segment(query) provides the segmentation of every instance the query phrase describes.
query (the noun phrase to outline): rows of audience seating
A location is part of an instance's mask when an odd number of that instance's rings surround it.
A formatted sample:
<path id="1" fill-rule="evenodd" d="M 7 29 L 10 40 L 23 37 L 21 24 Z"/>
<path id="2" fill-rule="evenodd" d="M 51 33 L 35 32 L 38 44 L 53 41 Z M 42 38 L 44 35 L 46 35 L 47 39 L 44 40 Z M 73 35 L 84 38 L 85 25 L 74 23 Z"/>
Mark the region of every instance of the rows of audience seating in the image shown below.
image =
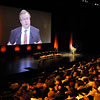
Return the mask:
<path id="1" fill-rule="evenodd" d="M 10 83 L 8 88 L 2 91 L 0 91 L 0 100 L 100 100 L 100 58 L 98 57 L 99 58 L 94 58 L 87 61 L 81 61 L 76 63 L 71 66 L 70 67 L 66 65 L 67 66 L 59 66 L 58 69 L 57 69 L 50 73 L 48 71 L 48 74 L 44 72 L 42 72 L 41 76 L 38 77 L 34 79 L 35 78 L 30 78 L 23 81 L 20 80 L 15 82 Z"/>

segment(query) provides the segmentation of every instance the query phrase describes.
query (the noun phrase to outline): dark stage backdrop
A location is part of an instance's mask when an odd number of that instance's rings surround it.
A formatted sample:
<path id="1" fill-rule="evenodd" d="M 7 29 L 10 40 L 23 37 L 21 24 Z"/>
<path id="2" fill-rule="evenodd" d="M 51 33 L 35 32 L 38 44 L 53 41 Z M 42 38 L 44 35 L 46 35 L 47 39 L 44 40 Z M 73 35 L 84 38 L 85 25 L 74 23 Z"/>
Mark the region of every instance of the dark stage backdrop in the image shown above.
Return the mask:
<path id="1" fill-rule="evenodd" d="M 77 52 L 80 53 L 91 54 L 95 53 L 93 54 L 100 54 L 100 7 L 90 6 L 85 5 L 83 8 L 81 4 L 80 7 L 79 6 L 77 10 L 75 6 L 71 7 L 73 6 L 67 7 L 66 6 L 60 7 L 58 8 L 53 15 L 54 15 L 53 23 L 55 23 L 55 25 L 54 27 L 58 36 L 59 48 L 60 49 L 64 50 L 68 52 L 69 50 L 70 35 L 72 34 L 73 36 L 73 46 L 77 48 Z"/>
<path id="2" fill-rule="evenodd" d="M 80 41 L 82 45 L 82 48 L 83 52 L 88 53 L 93 53 L 97 54 L 96 53 L 100 54 L 100 7 L 90 7 L 89 6 L 81 8 L 80 17 L 80 36 L 79 34 L 80 38 Z"/>

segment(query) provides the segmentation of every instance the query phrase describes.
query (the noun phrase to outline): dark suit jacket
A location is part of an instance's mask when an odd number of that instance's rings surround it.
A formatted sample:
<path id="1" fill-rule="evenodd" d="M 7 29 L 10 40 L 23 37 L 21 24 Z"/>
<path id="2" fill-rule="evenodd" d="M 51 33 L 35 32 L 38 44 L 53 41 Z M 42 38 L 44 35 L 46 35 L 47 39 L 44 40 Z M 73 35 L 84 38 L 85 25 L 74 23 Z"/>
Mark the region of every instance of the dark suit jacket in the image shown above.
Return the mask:
<path id="1" fill-rule="evenodd" d="M 19 27 L 17 28 L 16 28 L 12 30 L 11 29 L 11 33 L 9 41 L 11 44 L 17 43 L 15 44 L 21 44 L 21 28 L 23 27 Z M 32 26 L 30 26 L 30 35 L 29 39 L 30 37 L 29 44 L 34 44 L 34 42 L 36 42 L 40 41 L 40 38 L 39 29 L 36 28 Z"/>

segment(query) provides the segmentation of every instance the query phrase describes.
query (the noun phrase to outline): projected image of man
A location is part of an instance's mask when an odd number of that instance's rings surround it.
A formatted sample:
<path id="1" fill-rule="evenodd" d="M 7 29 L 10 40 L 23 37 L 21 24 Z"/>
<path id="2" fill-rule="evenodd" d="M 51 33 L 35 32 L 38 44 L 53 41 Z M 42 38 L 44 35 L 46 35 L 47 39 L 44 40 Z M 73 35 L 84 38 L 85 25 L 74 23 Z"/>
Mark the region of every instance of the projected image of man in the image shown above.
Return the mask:
<path id="1" fill-rule="evenodd" d="M 19 15 L 19 19 L 21 24 L 21 27 L 16 28 L 12 30 L 11 31 L 9 40 L 7 44 L 8 45 L 16 45 L 17 43 L 17 45 L 32 44 L 38 44 L 42 43 L 41 39 L 40 38 L 40 32 L 39 34 L 40 30 L 39 29 L 33 26 L 31 26 L 31 19 L 30 21 L 31 16 L 29 12 L 25 10 L 22 10 Z"/>

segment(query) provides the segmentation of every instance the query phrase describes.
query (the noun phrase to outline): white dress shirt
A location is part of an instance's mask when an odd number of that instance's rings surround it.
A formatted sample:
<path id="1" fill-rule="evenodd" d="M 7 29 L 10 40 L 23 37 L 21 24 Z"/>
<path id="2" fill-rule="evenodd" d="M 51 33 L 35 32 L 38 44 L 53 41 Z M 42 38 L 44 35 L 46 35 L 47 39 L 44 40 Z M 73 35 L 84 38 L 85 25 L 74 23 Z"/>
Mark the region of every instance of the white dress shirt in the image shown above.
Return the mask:
<path id="1" fill-rule="evenodd" d="M 29 42 L 30 38 L 29 40 L 30 34 L 30 27 L 27 29 L 23 28 L 25 27 L 22 27 L 21 34 L 21 44 L 24 44 L 24 39 L 25 29 L 26 31 L 27 30 L 26 35 L 27 33 L 27 44 L 29 44 Z"/>

